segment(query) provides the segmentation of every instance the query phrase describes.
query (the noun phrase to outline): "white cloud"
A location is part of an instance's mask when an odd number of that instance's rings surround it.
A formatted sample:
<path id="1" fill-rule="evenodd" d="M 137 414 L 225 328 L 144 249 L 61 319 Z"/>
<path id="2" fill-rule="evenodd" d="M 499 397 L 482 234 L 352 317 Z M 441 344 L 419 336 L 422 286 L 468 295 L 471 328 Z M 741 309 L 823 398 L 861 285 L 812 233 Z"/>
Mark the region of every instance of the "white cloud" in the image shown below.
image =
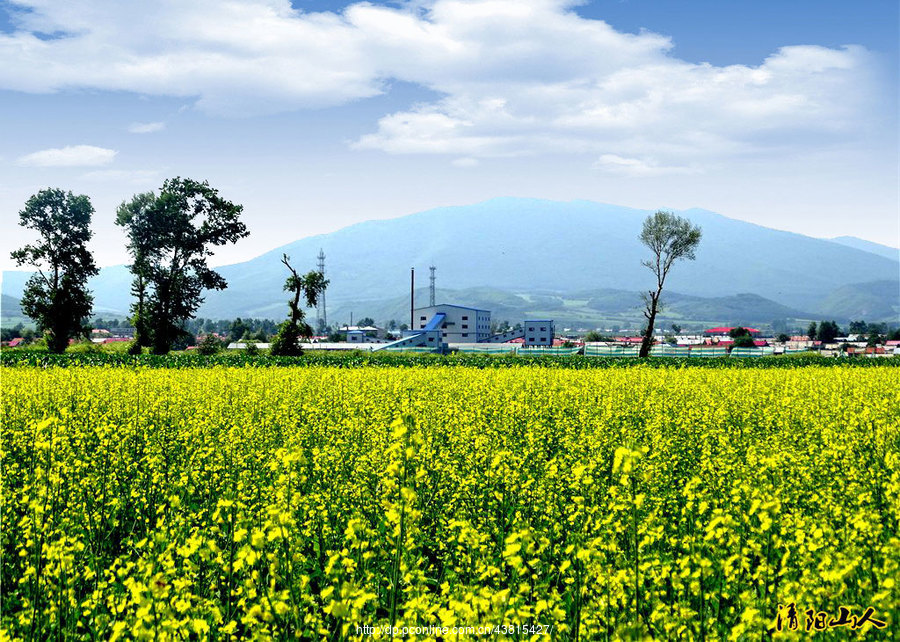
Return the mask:
<path id="1" fill-rule="evenodd" d="M 629 177 L 650 177 L 668 174 L 691 174 L 700 172 L 696 167 L 662 166 L 652 160 L 647 160 L 636 158 L 626 158 L 612 154 L 605 154 L 600 156 L 594 164 L 593 168 L 609 173 Z"/>
<path id="2" fill-rule="evenodd" d="M 463 158 L 458 158 L 451 161 L 451 164 L 456 167 L 465 168 L 477 167 L 481 163 L 478 159 L 470 157 L 461 157 Z"/>
<path id="3" fill-rule="evenodd" d="M 868 52 L 861 47 L 790 46 L 779 49 L 758 66 L 691 64 L 673 57 L 671 39 L 656 33 L 622 34 L 603 21 L 578 17 L 568 0 L 436 0 L 394 8 L 358 2 L 339 13 L 306 13 L 292 9 L 288 0 L 107 3 L 96 0 L 20 0 L 29 11 L 15 14 L 20 28 L 0 36 L 0 88 L 36 92 L 82 87 L 188 97 L 203 111 L 225 115 L 248 115 L 341 104 L 382 93 L 392 80 L 418 84 L 442 96 L 381 118 L 372 132 L 359 138 L 353 146 L 400 154 L 447 154 L 469 158 L 546 153 L 579 153 L 630 159 L 654 158 L 653 164 L 604 162 L 607 167 L 652 173 L 710 162 L 722 157 L 837 144 L 864 128 L 878 99 Z M 34 35 L 61 31 L 68 36 L 47 40 Z"/>
<path id="4" fill-rule="evenodd" d="M 158 122 L 138 123 L 132 123 L 128 128 L 129 133 L 141 134 L 152 133 L 164 130 L 165 128 L 165 122 L 156 121 Z"/>
<path id="5" fill-rule="evenodd" d="M 21 157 L 17 160 L 17 164 L 24 166 L 41 167 L 79 167 L 100 166 L 109 164 L 117 154 L 116 150 L 87 145 L 76 145 L 38 151 Z"/>

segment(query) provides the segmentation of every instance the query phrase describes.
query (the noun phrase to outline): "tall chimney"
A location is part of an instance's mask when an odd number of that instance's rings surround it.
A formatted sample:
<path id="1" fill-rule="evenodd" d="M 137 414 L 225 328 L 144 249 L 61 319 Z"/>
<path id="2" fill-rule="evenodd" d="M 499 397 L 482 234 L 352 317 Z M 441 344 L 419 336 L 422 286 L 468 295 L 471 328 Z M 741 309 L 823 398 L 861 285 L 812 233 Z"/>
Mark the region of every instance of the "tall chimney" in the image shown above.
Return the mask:
<path id="1" fill-rule="evenodd" d="M 410 300 L 410 331 L 414 330 L 414 291 L 415 275 L 414 268 L 411 268 Z"/>

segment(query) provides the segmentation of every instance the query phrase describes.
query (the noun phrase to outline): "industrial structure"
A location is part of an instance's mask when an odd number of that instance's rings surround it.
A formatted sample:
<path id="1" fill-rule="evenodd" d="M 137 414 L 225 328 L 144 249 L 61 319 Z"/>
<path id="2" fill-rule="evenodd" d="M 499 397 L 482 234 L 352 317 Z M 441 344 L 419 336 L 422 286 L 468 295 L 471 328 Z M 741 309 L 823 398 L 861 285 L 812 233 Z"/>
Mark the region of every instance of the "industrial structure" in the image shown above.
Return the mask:
<path id="1" fill-rule="evenodd" d="M 322 328 L 327 326 L 327 318 L 325 300 L 325 290 L 323 289 L 319 295 L 316 308 L 317 316 L 317 329 Z M 317 267 L 319 274 L 324 277 L 325 273 L 325 257 L 324 250 L 320 248 Z"/>
<path id="2" fill-rule="evenodd" d="M 497 334 L 491 334 L 491 314 L 489 310 L 452 304 L 439 304 L 421 308 L 415 308 L 412 312 L 412 329 L 405 331 L 402 338 L 393 342 L 375 347 L 374 350 L 407 350 L 411 349 L 435 351 L 445 351 L 449 349 L 463 349 L 466 345 L 477 344 L 483 345 L 505 343 L 518 340 L 523 342 L 523 347 L 549 347 L 553 345 L 555 323 L 551 320 L 526 321 L 524 326 Z"/>
<path id="3" fill-rule="evenodd" d="M 486 341 L 490 338 L 490 311 L 475 308 L 449 304 L 442 304 L 416 309 L 414 316 L 414 329 L 423 330 L 436 315 L 443 313 L 444 317 L 441 327 L 443 343 L 476 343 Z"/>
<path id="4" fill-rule="evenodd" d="M 430 266 L 430 279 L 429 302 L 429 306 L 433 308 L 436 304 L 435 299 L 436 290 L 435 292 L 435 276 L 436 266 Z"/>

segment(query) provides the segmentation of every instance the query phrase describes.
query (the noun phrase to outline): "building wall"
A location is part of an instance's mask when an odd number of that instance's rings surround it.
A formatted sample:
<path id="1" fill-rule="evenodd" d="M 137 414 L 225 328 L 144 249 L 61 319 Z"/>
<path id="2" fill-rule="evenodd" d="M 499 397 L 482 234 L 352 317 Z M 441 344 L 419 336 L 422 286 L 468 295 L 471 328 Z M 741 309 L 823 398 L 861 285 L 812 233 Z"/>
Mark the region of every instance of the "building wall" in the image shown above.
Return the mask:
<path id="1" fill-rule="evenodd" d="M 555 329 L 553 320 L 526 320 L 524 323 L 524 346 L 548 346 L 552 345 Z"/>
<path id="2" fill-rule="evenodd" d="M 416 309 L 414 313 L 415 328 L 419 330 L 423 329 L 436 313 L 443 313 L 447 316 L 442 330 L 443 342 L 448 343 L 472 343 L 486 341 L 490 335 L 490 311 L 451 305 L 442 304 L 434 306 Z"/>

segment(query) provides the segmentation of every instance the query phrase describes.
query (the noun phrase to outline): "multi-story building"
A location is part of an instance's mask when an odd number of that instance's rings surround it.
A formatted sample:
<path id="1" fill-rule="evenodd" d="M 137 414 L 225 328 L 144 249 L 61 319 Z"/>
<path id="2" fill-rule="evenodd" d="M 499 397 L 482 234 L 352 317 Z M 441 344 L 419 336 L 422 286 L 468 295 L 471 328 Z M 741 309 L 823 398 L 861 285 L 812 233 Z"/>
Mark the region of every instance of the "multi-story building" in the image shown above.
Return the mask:
<path id="1" fill-rule="evenodd" d="M 431 319 L 438 313 L 443 313 L 445 318 L 441 325 L 442 339 L 444 343 L 475 343 L 485 341 L 490 337 L 490 312 L 485 310 L 449 304 L 442 304 L 414 310 L 414 330 L 424 330 Z"/>
<path id="2" fill-rule="evenodd" d="M 524 346 L 552 346 L 555 332 L 553 320 L 526 320 L 524 323 Z"/>

